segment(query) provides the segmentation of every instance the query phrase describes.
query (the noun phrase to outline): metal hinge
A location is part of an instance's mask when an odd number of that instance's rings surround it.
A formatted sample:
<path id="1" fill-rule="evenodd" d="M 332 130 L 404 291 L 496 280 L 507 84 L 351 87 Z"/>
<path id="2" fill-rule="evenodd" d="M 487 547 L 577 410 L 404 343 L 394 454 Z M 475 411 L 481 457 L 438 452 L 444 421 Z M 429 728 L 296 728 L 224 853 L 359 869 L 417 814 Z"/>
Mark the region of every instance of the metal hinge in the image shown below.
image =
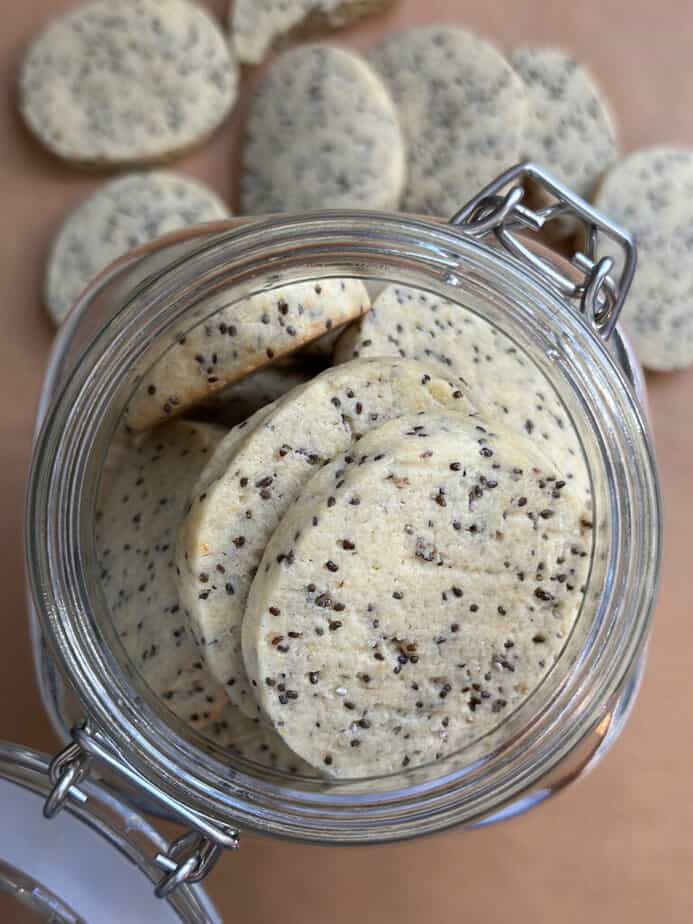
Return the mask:
<path id="1" fill-rule="evenodd" d="M 115 754 L 92 730 L 86 722 L 72 730 L 72 741 L 51 760 L 49 767 L 49 774 L 53 787 L 44 805 L 43 813 L 46 818 L 54 818 L 70 798 L 85 803 L 88 795 L 78 787 L 88 778 L 95 761 L 106 765 L 117 774 L 144 791 L 157 802 L 165 806 L 180 821 L 190 825 L 190 829 L 171 843 L 165 852 L 157 854 L 153 861 L 165 873 L 155 887 L 155 894 L 161 898 L 167 897 L 181 885 L 197 883 L 203 880 L 213 868 L 223 850 L 234 850 L 239 848 L 239 832 L 232 829 L 219 827 L 173 798 L 163 793 Z"/>
<path id="2" fill-rule="evenodd" d="M 450 222 L 466 234 L 479 239 L 492 234 L 503 247 L 561 295 L 575 300 L 592 329 L 606 340 L 613 331 L 633 279 L 637 259 L 635 242 L 632 236 L 539 167 L 531 163 L 522 163 L 513 167 L 490 183 L 451 218 Z M 581 275 L 579 282 L 571 278 L 555 265 L 532 250 L 514 232 L 518 230 L 539 231 L 553 220 L 565 216 L 577 218 L 584 232 L 584 249 L 575 251 L 569 260 Z M 520 182 L 528 179 L 538 185 L 555 200 L 545 207 L 533 210 L 522 203 L 526 192 Z M 599 257 L 599 242 L 601 233 L 618 244 L 623 253 L 623 264 L 616 280 L 613 276 L 615 261 L 609 256 Z"/>

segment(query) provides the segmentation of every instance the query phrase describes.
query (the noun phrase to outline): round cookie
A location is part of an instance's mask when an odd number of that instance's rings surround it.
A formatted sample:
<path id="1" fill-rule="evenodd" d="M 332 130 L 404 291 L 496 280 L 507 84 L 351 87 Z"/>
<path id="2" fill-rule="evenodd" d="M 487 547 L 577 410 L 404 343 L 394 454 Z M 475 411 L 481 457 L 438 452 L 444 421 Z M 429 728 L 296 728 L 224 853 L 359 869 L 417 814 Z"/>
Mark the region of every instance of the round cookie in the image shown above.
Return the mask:
<path id="1" fill-rule="evenodd" d="M 194 483 L 224 436 L 226 431 L 210 424 L 175 421 L 148 435 L 114 459 L 110 479 L 103 484 L 96 528 L 96 545 L 101 568 L 102 587 L 118 635 L 132 661 L 147 684 L 181 720 L 221 746 L 268 766 L 286 770 L 305 768 L 273 731 L 254 721 L 230 704 L 222 687 L 210 676 L 185 622 L 174 579 L 173 555 L 176 532 Z"/>
<path id="2" fill-rule="evenodd" d="M 222 295 L 217 312 L 183 333 L 177 331 L 161 349 L 165 351 L 143 377 L 131 399 L 126 417 L 128 425 L 135 430 L 145 429 L 184 411 L 275 360 L 292 353 L 336 327 L 358 317 L 371 306 L 367 291 L 361 280 L 346 278 L 286 285 L 235 301 Z M 205 305 L 205 312 L 211 311 L 211 306 Z"/>
<path id="3" fill-rule="evenodd" d="M 356 358 L 396 355 L 420 360 L 432 364 L 448 375 L 460 378 L 468 384 L 471 397 L 478 407 L 517 432 L 528 434 L 549 458 L 565 480 L 573 482 L 578 493 L 588 504 L 590 493 L 589 474 L 579 439 L 560 400 L 538 367 L 518 350 L 513 341 L 493 326 L 462 306 L 424 291 L 392 284 L 386 288 L 375 301 L 370 313 L 344 332 L 334 352 L 334 362 L 347 362 Z"/>
<path id="4" fill-rule="evenodd" d="M 388 209 L 397 208 L 405 179 L 405 156 L 402 135 L 393 103 L 379 76 L 358 55 L 331 45 L 300 46 L 281 55 L 255 90 L 251 99 L 245 130 L 240 187 L 242 204 L 245 213 L 300 212 L 313 209 L 362 207 Z"/>
<path id="5" fill-rule="evenodd" d="M 595 205 L 610 218 L 634 234 L 638 248 L 638 267 L 621 315 L 621 322 L 633 344 L 640 361 L 649 369 L 664 371 L 684 368 L 693 364 L 693 271 L 690 260 L 690 229 L 693 222 L 693 151 L 682 147 L 654 147 L 635 152 L 615 165 L 605 178 L 595 199 Z M 599 256 L 607 254 L 620 260 L 620 251 L 604 239 Z"/>
<path id="6" fill-rule="evenodd" d="M 319 470 L 291 505 L 267 545 L 249 596 L 242 629 L 245 664 L 261 708 L 287 743 L 309 763 L 336 777 L 361 777 L 389 773 L 449 755 L 490 731 L 529 696 L 556 662 L 580 610 L 591 550 L 591 526 L 581 521 L 579 503 L 529 438 L 503 428 L 495 434 L 461 415 L 420 414 L 389 421 L 365 436 L 356 447 Z"/>
<path id="7" fill-rule="evenodd" d="M 94 0 L 77 6 L 49 24 L 29 46 L 22 65 L 19 84 L 20 111 L 29 129 L 52 153 L 68 161 L 98 166 L 151 163 L 182 153 L 209 137 L 227 116 L 235 100 L 238 82 L 238 67 L 225 36 L 206 11 L 188 0 L 130 0 L 116 4 L 107 0 Z"/>
<path id="8" fill-rule="evenodd" d="M 591 196 L 601 176 L 608 170 L 618 157 L 618 143 L 615 122 L 604 94 L 589 71 L 560 48 L 527 46 L 514 49 L 509 60 L 526 84 L 529 96 L 529 110 L 523 140 L 522 158 L 533 161 L 550 171 L 555 177 L 586 200 Z"/>
<path id="9" fill-rule="evenodd" d="M 264 58 L 272 46 L 286 36 L 307 34 L 312 35 L 323 30 L 340 28 L 367 15 L 377 12 L 391 5 L 394 0 L 231 0 L 229 16 L 232 41 L 239 60 L 245 63 L 257 64 Z"/>
<path id="10" fill-rule="evenodd" d="M 301 356 L 278 364 L 274 364 L 262 369 L 219 392 L 204 408 L 205 418 L 208 414 L 213 421 L 228 428 L 235 427 L 262 409 L 284 396 L 294 388 L 303 384 L 325 368 L 315 359 Z"/>
<path id="11" fill-rule="evenodd" d="M 434 25 L 412 28 L 387 38 L 369 53 L 368 60 L 383 77 L 397 106 L 407 152 L 407 181 L 401 204 L 404 211 L 450 217 L 485 185 L 520 159 L 521 145 L 528 104 L 526 86 L 498 50 L 490 43 L 460 28 Z"/>
<path id="12" fill-rule="evenodd" d="M 180 228 L 230 217 L 231 212 L 219 197 L 202 182 L 166 170 L 125 175 L 105 184 L 75 208 L 64 221 L 52 245 L 45 276 L 44 297 L 50 314 L 56 324 L 60 324 L 87 284 L 111 262 L 134 248 Z"/>
<path id="13" fill-rule="evenodd" d="M 362 434 L 388 419 L 409 412 L 454 409 L 465 416 L 473 412 L 462 385 L 438 375 L 420 362 L 386 359 L 360 361 L 329 369 L 279 402 L 239 443 L 235 430 L 219 445 L 211 464 L 215 475 L 225 462 L 225 471 L 214 481 L 204 471 L 178 536 L 176 559 L 179 596 L 212 675 L 225 685 L 230 699 L 253 716 L 258 712 L 248 685 L 241 653 L 241 622 L 249 588 L 269 538 L 289 506 L 318 467 L 359 440 Z"/>

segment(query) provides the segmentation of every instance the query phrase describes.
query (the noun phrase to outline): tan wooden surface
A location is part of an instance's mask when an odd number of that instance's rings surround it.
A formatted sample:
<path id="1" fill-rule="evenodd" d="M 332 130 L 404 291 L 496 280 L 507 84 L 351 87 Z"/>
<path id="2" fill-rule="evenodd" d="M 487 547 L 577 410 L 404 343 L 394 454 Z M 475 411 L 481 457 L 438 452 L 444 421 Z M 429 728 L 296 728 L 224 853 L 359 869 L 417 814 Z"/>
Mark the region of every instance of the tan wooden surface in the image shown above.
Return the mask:
<path id="1" fill-rule="evenodd" d="M 490 924 L 686 924 L 693 919 L 693 604 L 688 579 L 693 569 L 693 379 L 692 371 L 648 380 L 666 507 L 666 548 L 663 581 L 646 681 L 632 721 L 609 757 L 593 775 L 528 816 L 472 835 L 455 832 L 414 843 L 375 849 L 312 848 L 245 836 L 241 852 L 220 862 L 209 887 L 227 924 L 352 924 L 457 924 L 463 922 Z M 14 80 L 22 46 L 49 16 L 73 5 L 69 0 L 5 0 L 0 30 L 0 404 L 0 497 L 2 628 L 0 639 L 0 736 L 49 751 L 55 746 L 34 683 L 26 618 L 22 569 L 22 513 L 33 413 L 52 331 L 43 314 L 40 295 L 44 257 L 54 229 L 67 209 L 99 184 L 98 178 L 57 164 L 28 138 L 14 111 Z M 693 5 L 685 0 L 620 0 L 479 2 L 448 0 L 403 0 L 393 13 L 343 33 L 340 40 L 362 48 L 377 34 L 406 23 L 446 20 L 473 27 L 505 46 L 526 42 L 560 42 L 593 67 L 609 94 L 620 120 L 625 148 L 665 141 L 693 144 L 693 69 L 690 52 L 693 35 Z M 221 194 L 232 197 L 235 141 L 243 107 L 206 148 L 178 163 L 180 169 L 211 182 Z M 208 4 L 222 17 L 226 0 Z"/>

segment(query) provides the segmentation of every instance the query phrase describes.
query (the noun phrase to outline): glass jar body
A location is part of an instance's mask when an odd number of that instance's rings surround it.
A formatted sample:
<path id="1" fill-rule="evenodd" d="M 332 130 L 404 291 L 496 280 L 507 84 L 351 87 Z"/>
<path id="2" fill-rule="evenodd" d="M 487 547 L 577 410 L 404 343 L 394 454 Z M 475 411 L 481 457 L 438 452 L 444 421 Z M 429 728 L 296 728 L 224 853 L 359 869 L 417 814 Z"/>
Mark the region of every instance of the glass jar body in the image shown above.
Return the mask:
<path id="1" fill-rule="evenodd" d="M 444 777 L 404 780 L 370 798 L 367 786 L 342 790 L 326 808 L 323 792 L 254 779 L 260 789 L 252 800 L 229 799 L 223 823 L 312 840 L 367 842 L 424 833 L 456 823 L 485 824 L 526 810 L 581 774 L 601 757 L 622 727 L 635 694 L 643 665 L 648 618 L 654 597 L 659 555 L 658 500 L 647 428 L 639 412 L 646 405 L 643 377 L 628 345 L 617 329 L 606 350 L 563 302 L 533 279 L 525 280 L 522 266 L 491 249 L 462 239 L 450 230 L 403 217 L 343 216 L 275 221 L 229 233 L 220 225 L 175 235 L 122 259 L 91 285 L 76 307 L 56 345 L 42 395 L 40 418 L 88 385 L 83 349 L 92 362 L 108 356 L 117 338 L 136 340 L 135 317 L 156 317 L 159 328 L 150 335 L 149 344 L 191 309 L 175 305 L 181 287 L 199 286 L 228 272 L 226 285 L 247 288 L 267 284 L 267 266 L 305 278 L 339 272 L 380 281 L 401 281 L 427 289 L 443 285 L 447 296 L 471 305 L 507 332 L 520 332 L 555 381 L 572 378 L 573 415 L 581 415 L 585 433 L 599 428 L 598 418 L 606 400 L 609 419 L 594 439 L 595 456 L 605 449 L 606 430 L 622 427 L 610 459 L 597 462 L 607 520 L 610 600 L 602 594 L 599 605 L 605 635 L 578 643 L 571 657 L 584 671 L 606 643 L 609 618 L 618 624 L 620 612 L 638 602 L 629 627 L 622 627 L 622 649 L 601 662 L 592 700 L 582 700 L 580 723 L 572 723 L 571 713 L 578 705 L 575 690 L 537 732 L 535 754 L 507 774 L 509 754 L 501 755 L 492 773 L 500 773 L 495 791 L 469 781 L 465 766 L 449 766 Z M 37 671 L 46 708 L 63 737 L 76 722 L 99 711 L 85 693 L 88 669 L 75 678 L 74 657 L 82 661 L 77 640 L 54 637 L 55 610 L 35 603 L 32 614 Z M 614 574 L 634 552 L 620 547 L 642 535 L 650 536 L 638 588 L 619 583 Z M 219 806 L 211 774 L 195 793 L 175 787 L 177 800 L 198 807 Z M 49 457 L 44 427 L 42 457 L 34 472 L 34 504 L 40 504 L 37 479 L 62 465 L 57 449 Z M 618 473 L 628 471 L 639 482 L 628 486 L 629 497 L 619 496 Z M 160 805 L 135 787 L 134 796 L 150 810 L 162 811 Z M 123 757 L 141 773 L 144 750 Z M 123 703 L 123 687 L 105 691 L 111 702 Z M 153 723 L 146 732 L 154 748 L 162 730 Z M 555 691 L 541 707 L 548 713 L 558 703 Z M 94 722 L 108 742 L 109 729 L 98 715 Z M 466 784 L 475 800 L 458 799 Z M 177 756 L 189 756 L 190 743 L 184 742 Z M 89 452 L 96 452 L 98 437 L 92 433 Z M 122 398 L 114 394 L 108 400 L 114 408 Z M 160 777 L 164 793 L 171 781 Z M 405 793 L 406 811 L 397 808 Z M 324 811 L 327 825 L 315 819 Z M 34 567 L 34 587 L 41 566 Z M 130 706 L 140 700 L 131 692 Z"/>

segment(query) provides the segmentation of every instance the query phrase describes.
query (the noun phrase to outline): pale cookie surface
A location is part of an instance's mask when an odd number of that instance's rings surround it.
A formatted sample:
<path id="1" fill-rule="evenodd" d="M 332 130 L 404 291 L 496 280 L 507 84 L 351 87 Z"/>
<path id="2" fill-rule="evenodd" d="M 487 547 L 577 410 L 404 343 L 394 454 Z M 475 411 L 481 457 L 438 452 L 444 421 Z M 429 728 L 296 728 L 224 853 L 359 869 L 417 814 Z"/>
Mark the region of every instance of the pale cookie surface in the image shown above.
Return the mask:
<path id="1" fill-rule="evenodd" d="M 326 279 L 315 283 L 300 283 L 284 286 L 235 301 L 223 302 L 215 313 L 184 334 L 172 337 L 169 347 L 146 374 L 133 395 L 127 415 L 127 423 L 135 430 L 144 429 L 183 411 L 211 396 L 226 385 L 236 382 L 281 356 L 292 353 L 336 326 L 358 317 L 371 306 L 368 294 L 362 282 L 354 279 Z"/>
<path id="2" fill-rule="evenodd" d="M 388 419 L 406 413 L 452 409 L 466 415 L 472 411 L 462 386 L 434 373 L 425 365 L 412 361 L 386 359 L 361 361 L 330 369 L 284 399 L 240 443 L 235 430 L 219 445 L 212 466 L 216 475 L 220 467 L 215 462 L 221 458 L 227 464 L 223 474 L 211 483 L 204 472 L 179 534 L 176 553 L 179 595 L 213 677 L 225 684 L 230 699 L 254 715 L 258 712 L 246 678 L 241 649 L 241 626 L 248 592 L 268 540 L 286 510 L 318 467 L 348 447 L 364 433 Z"/>
<path id="3" fill-rule="evenodd" d="M 131 0 L 115 4 L 109 0 L 96 0 L 79 5 L 48 25 L 30 45 L 23 62 L 20 77 L 20 110 L 30 130 L 49 150 L 65 160 L 95 165 L 149 163 L 181 153 L 205 140 L 227 116 L 236 97 L 239 69 L 222 31 L 201 7 L 187 0 Z"/>
<path id="4" fill-rule="evenodd" d="M 205 416 L 209 415 L 212 421 L 229 428 L 234 427 L 246 420 L 258 411 L 282 397 L 296 387 L 303 384 L 325 367 L 315 359 L 302 357 L 292 358 L 280 364 L 275 364 L 259 370 L 253 374 L 222 390 L 204 408 Z"/>
<path id="5" fill-rule="evenodd" d="M 620 318 L 641 362 L 650 369 L 663 371 L 684 368 L 693 364 L 693 266 L 690 259 L 690 230 L 693 223 L 693 151 L 685 148 L 662 147 L 641 150 L 620 161 L 606 176 L 595 199 L 595 205 L 610 218 L 634 234 L 638 248 L 638 266 Z M 600 252 L 619 258 L 619 251 L 605 243 Z"/>
<path id="6" fill-rule="evenodd" d="M 250 102 L 242 155 L 241 198 L 245 213 L 299 212 L 312 209 L 354 207 L 393 209 L 398 205 L 405 178 L 404 144 L 394 104 L 380 77 L 358 55 L 331 45 L 301 46 L 281 55 L 255 90 Z"/>
<path id="7" fill-rule="evenodd" d="M 107 183 L 76 207 L 62 224 L 53 243 L 48 262 L 44 286 L 44 297 L 51 316 L 56 323 L 60 323 L 88 283 L 111 262 L 136 247 L 177 229 L 230 217 L 231 212 L 221 199 L 202 182 L 166 170 L 126 175 Z"/>
<path id="8" fill-rule="evenodd" d="M 309 481 L 270 539 L 249 596 L 243 627 L 243 653 L 261 707 L 285 741 L 310 764 L 336 776 L 359 777 L 396 771 L 444 757 L 477 740 L 514 710 L 534 690 L 554 664 L 579 613 L 591 550 L 590 524 L 581 523 L 578 502 L 529 439 L 504 428 L 495 434 L 459 415 L 418 415 L 394 420 L 367 434 L 349 454 L 338 456 Z"/>
<path id="9" fill-rule="evenodd" d="M 527 109 L 527 93 L 524 83 L 494 46 L 475 35 L 451 26 L 430 26 L 413 28 L 388 38 L 369 53 L 368 59 L 384 78 L 396 103 L 407 150 L 407 182 L 401 205 L 404 211 L 449 217 L 491 180 L 520 159 L 521 143 Z"/>
<path id="10" fill-rule="evenodd" d="M 369 315 L 347 330 L 338 344 L 334 356 L 335 362 L 344 362 L 357 358 L 394 355 L 416 359 L 433 364 L 450 376 L 459 377 L 469 384 L 472 399 L 483 413 L 520 433 L 528 435 L 551 460 L 566 480 L 574 483 L 576 491 L 588 502 L 590 491 L 588 470 L 577 434 L 562 403 L 541 371 L 507 336 L 468 309 L 423 291 L 403 286 L 391 285 L 377 298 Z"/>
<path id="11" fill-rule="evenodd" d="M 514 49 L 509 60 L 525 82 L 529 96 L 529 109 L 523 141 L 522 158 L 536 162 L 585 199 L 591 196 L 600 178 L 618 157 L 618 143 L 615 123 L 604 94 L 589 71 L 559 48 L 528 46 Z"/>
<path id="12" fill-rule="evenodd" d="M 120 455 L 112 478 L 104 490 L 96 527 L 97 551 L 102 569 L 102 586 L 118 636 L 146 683 L 179 718 L 222 747 L 271 767 L 287 770 L 298 770 L 304 766 L 273 731 L 253 721 L 229 703 L 223 688 L 208 674 L 201 654 L 191 637 L 179 602 L 174 576 L 175 535 L 194 483 L 226 432 L 222 428 L 177 420 L 140 440 L 137 446 Z"/>
<path id="13" fill-rule="evenodd" d="M 246 63 L 257 64 L 262 60 L 273 45 L 284 37 L 305 30 L 310 34 L 323 29 L 336 29 L 364 16 L 390 6 L 394 0 L 231 0 L 229 19 L 231 24 L 232 41 L 239 60 Z"/>

